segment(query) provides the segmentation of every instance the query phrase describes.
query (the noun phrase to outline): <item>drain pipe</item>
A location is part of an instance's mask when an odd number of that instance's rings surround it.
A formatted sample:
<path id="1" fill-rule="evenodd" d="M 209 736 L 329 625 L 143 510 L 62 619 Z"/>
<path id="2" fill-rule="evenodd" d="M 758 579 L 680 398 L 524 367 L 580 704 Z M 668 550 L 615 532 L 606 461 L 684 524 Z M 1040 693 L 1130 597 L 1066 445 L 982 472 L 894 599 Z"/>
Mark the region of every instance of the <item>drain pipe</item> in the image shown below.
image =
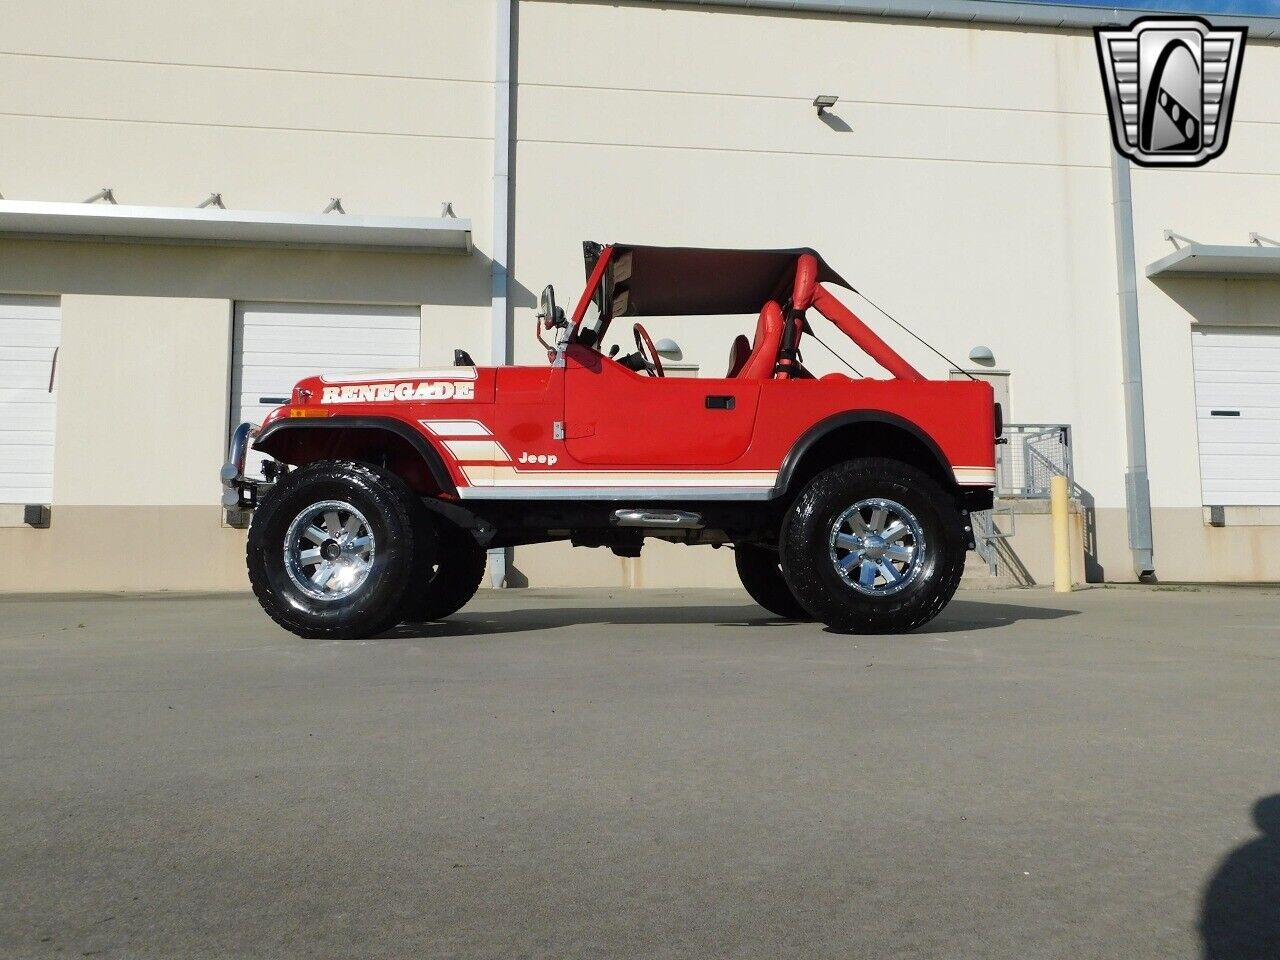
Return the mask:
<path id="1" fill-rule="evenodd" d="M 511 84 L 513 45 L 513 0 L 496 0 L 495 19 L 495 42 L 492 235 L 491 302 L 491 365 L 508 365 L 511 361 L 509 334 L 509 262 L 511 251 L 510 228 L 512 203 L 510 170 L 512 149 L 511 140 L 512 95 Z M 496 588 L 505 587 L 512 558 L 511 548 L 496 548 L 487 552 L 492 585 Z"/>
<path id="2" fill-rule="evenodd" d="M 1146 449 L 1144 397 L 1133 229 L 1130 168 L 1129 161 L 1113 149 L 1111 161 L 1113 204 L 1123 376 L 1123 391 L 1127 450 L 1126 495 L 1129 546 L 1132 554 L 1134 571 L 1140 580 L 1153 579 L 1154 573 L 1151 504 Z"/>

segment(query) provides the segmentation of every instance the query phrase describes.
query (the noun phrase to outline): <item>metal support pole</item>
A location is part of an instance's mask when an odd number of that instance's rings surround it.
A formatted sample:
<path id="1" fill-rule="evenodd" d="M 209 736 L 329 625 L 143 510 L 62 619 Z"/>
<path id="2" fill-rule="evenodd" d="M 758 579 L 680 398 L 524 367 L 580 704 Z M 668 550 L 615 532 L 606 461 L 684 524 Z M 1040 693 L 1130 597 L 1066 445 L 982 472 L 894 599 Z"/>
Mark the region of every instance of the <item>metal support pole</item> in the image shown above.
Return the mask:
<path id="1" fill-rule="evenodd" d="M 1140 579 L 1150 579 L 1154 574 L 1151 504 L 1147 462 L 1141 350 L 1134 247 L 1130 168 L 1128 160 L 1112 150 L 1112 166 L 1113 212 L 1117 263 L 1118 294 L 1123 372 L 1122 378 L 1127 448 L 1126 497 L 1129 546 L 1132 554 L 1134 571 Z"/>
<path id="2" fill-rule="evenodd" d="M 509 261 L 511 252 L 510 229 L 512 200 L 510 171 L 512 147 L 511 143 L 513 28 L 513 0 L 495 0 L 495 66 L 494 87 L 495 97 L 493 147 L 493 191 L 491 293 L 491 363 L 496 366 L 510 363 L 509 328 Z M 506 583 L 512 551 L 507 547 L 489 550 L 489 566 L 493 587 L 503 587 Z"/>

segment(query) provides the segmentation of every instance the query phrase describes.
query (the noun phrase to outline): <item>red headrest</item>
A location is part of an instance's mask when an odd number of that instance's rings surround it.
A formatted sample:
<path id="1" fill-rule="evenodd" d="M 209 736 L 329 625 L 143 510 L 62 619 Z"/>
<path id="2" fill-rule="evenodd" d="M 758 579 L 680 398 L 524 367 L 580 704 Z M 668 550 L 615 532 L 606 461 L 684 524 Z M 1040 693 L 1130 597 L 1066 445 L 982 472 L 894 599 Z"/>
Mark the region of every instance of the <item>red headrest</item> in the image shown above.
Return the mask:
<path id="1" fill-rule="evenodd" d="M 812 303 L 817 280 L 818 266 L 816 258 L 811 254 L 801 254 L 797 259 L 796 270 L 792 298 L 792 305 L 795 310 L 801 312 L 807 310 Z"/>
<path id="2" fill-rule="evenodd" d="M 770 301 L 763 307 L 758 321 L 751 353 L 736 375 L 745 379 L 772 380 L 786 324 L 777 301 Z"/>

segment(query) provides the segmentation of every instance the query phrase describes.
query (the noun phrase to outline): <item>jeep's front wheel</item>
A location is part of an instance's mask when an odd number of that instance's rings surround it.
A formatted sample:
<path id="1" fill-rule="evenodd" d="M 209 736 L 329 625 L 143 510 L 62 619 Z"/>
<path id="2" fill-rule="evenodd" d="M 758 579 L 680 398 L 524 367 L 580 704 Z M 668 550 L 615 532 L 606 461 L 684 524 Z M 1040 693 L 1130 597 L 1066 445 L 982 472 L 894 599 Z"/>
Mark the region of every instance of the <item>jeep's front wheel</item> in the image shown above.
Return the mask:
<path id="1" fill-rule="evenodd" d="M 855 633 L 899 633 L 914 629 L 934 618 L 953 597 L 963 571 L 966 547 L 960 516 L 951 497 L 930 477 L 913 466 L 889 459 L 867 458 L 840 463 L 815 477 L 798 497 L 785 518 L 781 538 L 781 564 L 786 581 L 802 606 L 813 616 L 837 630 Z"/>
<path id="2" fill-rule="evenodd" d="M 297 635 L 309 638 L 358 638 L 380 633 L 395 624 L 400 604 L 413 570 L 417 503 L 408 489 L 396 475 L 364 463 L 322 460 L 287 474 L 260 504 L 251 522 L 246 549 L 249 579 L 261 606 L 276 622 Z"/>

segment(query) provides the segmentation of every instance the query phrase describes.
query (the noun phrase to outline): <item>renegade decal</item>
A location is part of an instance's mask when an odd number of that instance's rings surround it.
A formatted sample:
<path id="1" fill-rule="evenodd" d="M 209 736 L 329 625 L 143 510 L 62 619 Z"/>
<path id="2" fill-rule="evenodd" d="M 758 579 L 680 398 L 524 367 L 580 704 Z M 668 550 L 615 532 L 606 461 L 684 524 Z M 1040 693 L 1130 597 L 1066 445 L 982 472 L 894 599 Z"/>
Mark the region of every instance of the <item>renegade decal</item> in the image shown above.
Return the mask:
<path id="1" fill-rule="evenodd" d="M 474 400 L 474 382 L 429 382 L 412 382 L 365 384 L 355 384 L 338 387 L 323 387 L 321 403 L 326 404 L 381 402 L 413 402 L 447 400 Z"/>

